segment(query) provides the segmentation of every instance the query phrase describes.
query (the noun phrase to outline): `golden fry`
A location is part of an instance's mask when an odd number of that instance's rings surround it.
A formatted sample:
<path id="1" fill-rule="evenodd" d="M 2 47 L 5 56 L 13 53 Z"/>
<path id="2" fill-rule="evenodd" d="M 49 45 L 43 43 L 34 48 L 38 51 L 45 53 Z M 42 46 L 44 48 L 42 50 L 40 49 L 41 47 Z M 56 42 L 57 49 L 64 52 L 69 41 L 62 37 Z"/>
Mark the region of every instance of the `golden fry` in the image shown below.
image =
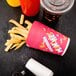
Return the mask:
<path id="1" fill-rule="evenodd" d="M 9 49 L 12 49 L 18 46 L 20 44 L 18 43 L 16 44 L 15 44 Z"/>
<path id="2" fill-rule="evenodd" d="M 26 29 L 24 30 L 20 28 L 16 27 L 15 26 L 14 30 L 17 30 L 25 34 L 28 34 L 28 31 Z"/>
<path id="3" fill-rule="evenodd" d="M 8 30 L 8 33 L 13 34 L 19 34 L 26 38 L 26 33 L 20 32 L 22 31 L 14 30 L 15 31 L 10 30 L 9 32 Z"/>
<path id="4" fill-rule="evenodd" d="M 13 27 L 12 30 L 9 30 L 8 33 L 13 34 L 19 34 L 26 38 L 28 34 L 28 31 L 26 30 L 21 29 L 17 27 Z"/>
<path id="5" fill-rule="evenodd" d="M 5 44 L 7 46 L 8 46 L 12 43 L 9 42 L 12 40 L 7 40 Z"/>
<path id="6" fill-rule="evenodd" d="M 25 23 L 29 25 L 33 25 L 32 24 L 29 20 L 25 20 Z"/>
<path id="7" fill-rule="evenodd" d="M 10 20 L 9 21 L 9 22 L 17 26 L 18 27 L 23 28 L 21 29 L 26 29 L 16 21 L 12 19 Z"/>
<path id="8" fill-rule="evenodd" d="M 25 19 L 25 23 L 29 25 L 25 28 L 28 30 L 30 30 L 30 29 L 32 25 L 32 23 L 30 21 L 26 20 Z"/>
<path id="9" fill-rule="evenodd" d="M 7 40 L 5 44 L 6 47 L 5 50 L 7 53 L 9 50 L 10 49 L 16 48 L 13 50 L 16 50 L 22 46 L 24 43 L 25 45 L 25 41 L 26 42 L 29 31 L 32 25 L 32 23 L 30 21 L 26 20 L 25 21 L 26 25 L 27 23 L 28 25 L 26 28 L 21 25 L 22 23 L 23 25 L 24 19 L 24 15 L 22 13 L 20 20 L 20 24 L 16 21 L 12 19 L 8 21 L 11 23 L 15 25 L 17 27 L 14 27 L 10 30 L 8 32 L 10 35 L 11 39 Z"/>
<path id="10" fill-rule="evenodd" d="M 21 36 L 14 34 L 10 34 L 11 38 L 17 38 L 21 40 L 25 40 L 25 38 Z"/>
<path id="11" fill-rule="evenodd" d="M 22 46 L 24 43 L 25 45 L 25 41 L 22 42 L 18 45 L 20 46 L 18 46 L 13 50 L 16 50 Z"/>
<path id="12" fill-rule="evenodd" d="M 23 24 L 24 20 L 24 15 L 22 14 L 21 13 L 20 24 Z"/>
<path id="13" fill-rule="evenodd" d="M 5 50 L 7 53 L 12 45 L 11 43 L 10 45 L 5 48 Z"/>
<path id="14" fill-rule="evenodd" d="M 15 44 L 13 43 L 17 43 L 21 42 L 21 40 L 17 38 L 13 38 L 9 41 L 10 45 L 11 43 Z"/>

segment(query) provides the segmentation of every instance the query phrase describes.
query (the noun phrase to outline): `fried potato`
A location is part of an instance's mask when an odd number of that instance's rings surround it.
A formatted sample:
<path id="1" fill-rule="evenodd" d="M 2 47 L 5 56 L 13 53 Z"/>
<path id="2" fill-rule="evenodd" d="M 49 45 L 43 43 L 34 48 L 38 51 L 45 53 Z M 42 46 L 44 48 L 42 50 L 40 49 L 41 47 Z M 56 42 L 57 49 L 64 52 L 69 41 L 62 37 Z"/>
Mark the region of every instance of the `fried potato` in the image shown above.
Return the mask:
<path id="1" fill-rule="evenodd" d="M 23 24 L 24 20 L 24 15 L 22 14 L 21 13 L 20 24 Z"/>
<path id="2" fill-rule="evenodd" d="M 27 39 L 28 34 L 30 29 L 32 25 L 32 23 L 30 21 L 26 20 L 25 21 L 25 22 L 28 26 L 26 28 L 20 24 L 23 24 L 24 20 L 24 15 L 22 14 L 20 19 L 20 23 L 19 23 L 13 19 L 12 19 L 8 21 L 16 26 L 12 27 L 13 28 L 9 30 L 8 33 L 10 35 L 10 39 L 6 41 L 5 46 L 6 46 L 5 51 L 7 52 L 11 49 L 17 50 L 18 49 L 23 45 L 24 45 Z"/>

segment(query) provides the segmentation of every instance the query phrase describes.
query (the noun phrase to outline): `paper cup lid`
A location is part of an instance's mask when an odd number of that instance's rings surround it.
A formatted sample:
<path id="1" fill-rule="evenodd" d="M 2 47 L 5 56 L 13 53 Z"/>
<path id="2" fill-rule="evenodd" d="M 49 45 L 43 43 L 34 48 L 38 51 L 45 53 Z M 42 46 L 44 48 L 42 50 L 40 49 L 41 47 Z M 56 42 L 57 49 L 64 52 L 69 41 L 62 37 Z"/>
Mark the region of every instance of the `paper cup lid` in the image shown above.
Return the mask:
<path id="1" fill-rule="evenodd" d="M 64 13 L 70 10 L 74 4 L 74 0 L 41 0 L 41 4 L 43 8 L 44 8 L 48 11 L 52 13 L 54 13 L 59 14 Z"/>

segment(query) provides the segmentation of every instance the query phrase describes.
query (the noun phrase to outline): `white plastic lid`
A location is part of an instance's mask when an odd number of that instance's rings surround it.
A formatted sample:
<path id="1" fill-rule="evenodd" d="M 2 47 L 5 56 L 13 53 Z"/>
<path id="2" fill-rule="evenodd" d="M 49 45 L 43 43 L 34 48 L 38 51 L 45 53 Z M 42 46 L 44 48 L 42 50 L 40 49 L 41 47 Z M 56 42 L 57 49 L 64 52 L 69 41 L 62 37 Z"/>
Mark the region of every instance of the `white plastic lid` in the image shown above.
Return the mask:
<path id="1" fill-rule="evenodd" d="M 70 10 L 74 4 L 74 0 L 40 0 L 41 4 L 41 6 L 47 10 L 48 11 L 52 13 L 61 14 L 66 12 Z"/>
<path id="2" fill-rule="evenodd" d="M 30 59 L 29 60 L 26 64 L 25 67 L 29 70 L 34 74 L 37 76 L 53 76 L 53 74 L 52 70 L 48 69 L 48 68 L 41 64 L 37 61 L 32 58 Z"/>

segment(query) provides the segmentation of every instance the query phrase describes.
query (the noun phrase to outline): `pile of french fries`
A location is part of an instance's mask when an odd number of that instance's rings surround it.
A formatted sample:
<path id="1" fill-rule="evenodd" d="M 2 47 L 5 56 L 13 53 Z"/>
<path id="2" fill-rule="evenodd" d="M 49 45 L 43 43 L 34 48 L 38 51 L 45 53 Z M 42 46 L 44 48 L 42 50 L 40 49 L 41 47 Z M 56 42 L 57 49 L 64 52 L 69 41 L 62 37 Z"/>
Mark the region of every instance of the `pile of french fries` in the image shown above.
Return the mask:
<path id="1" fill-rule="evenodd" d="M 9 22 L 15 25 L 13 28 L 8 31 L 9 36 L 10 34 L 10 39 L 7 40 L 5 44 L 6 47 L 5 50 L 7 52 L 11 49 L 17 50 L 19 48 L 24 44 L 26 43 L 26 40 L 30 29 L 32 25 L 32 23 L 30 21 L 26 20 L 24 21 L 24 16 L 25 15 L 21 14 L 20 21 L 19 23 L 13 19 L 9 20 Z M 26 24 L 27 24 L 27 27 L 22 26 L 24 22 Z"/>

